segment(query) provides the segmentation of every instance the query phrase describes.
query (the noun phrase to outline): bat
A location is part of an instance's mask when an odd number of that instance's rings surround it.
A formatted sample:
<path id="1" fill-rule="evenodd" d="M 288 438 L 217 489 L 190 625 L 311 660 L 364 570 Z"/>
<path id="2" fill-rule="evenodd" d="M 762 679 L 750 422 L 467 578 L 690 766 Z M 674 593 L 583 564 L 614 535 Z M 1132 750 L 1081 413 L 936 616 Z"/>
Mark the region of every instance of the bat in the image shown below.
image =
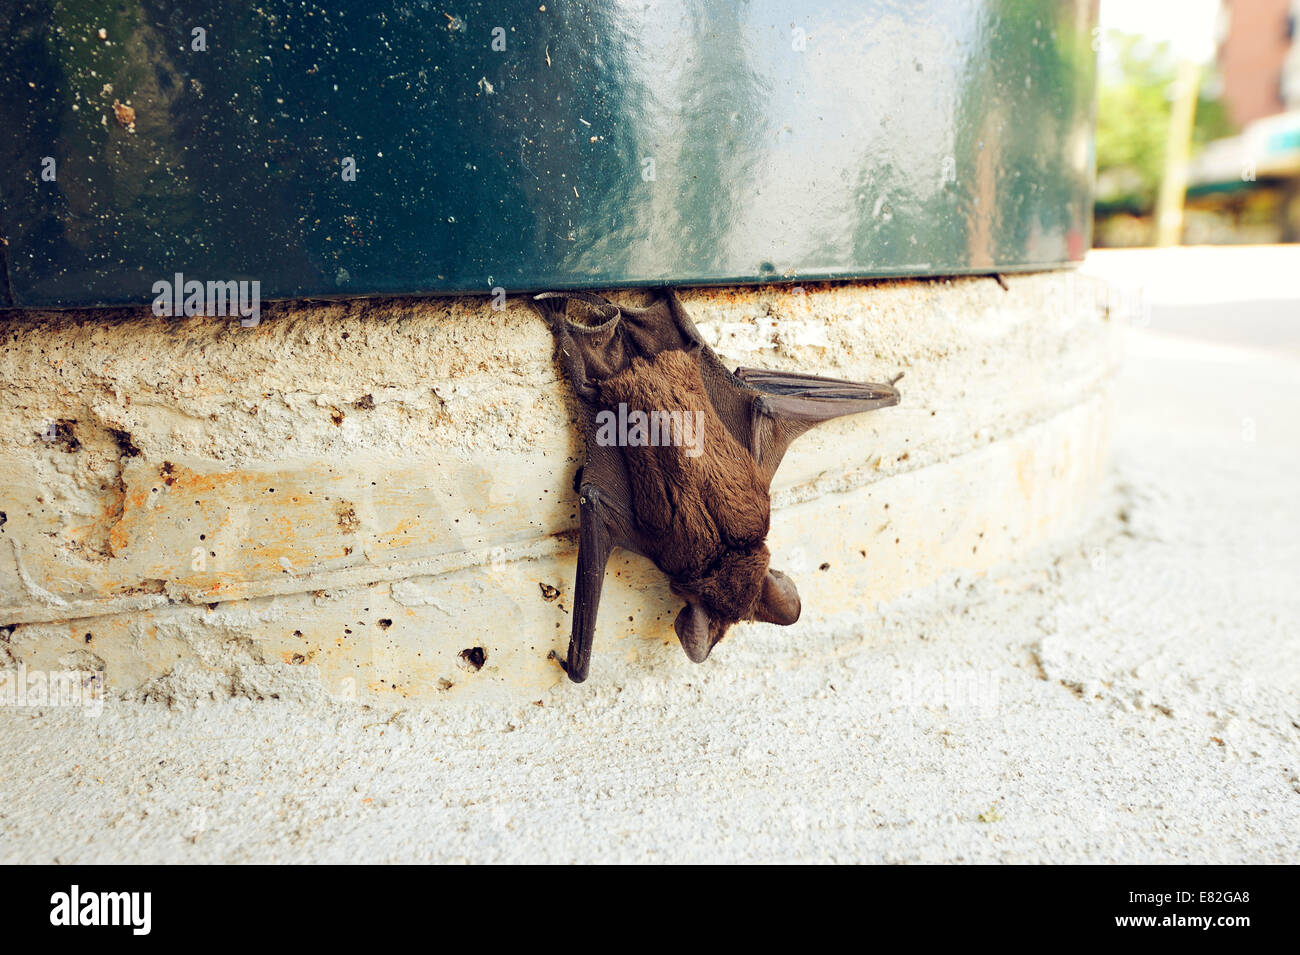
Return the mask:
<path id="1" fill-rule="evenodd" d="M 565 670 L 574 683 L 587 678 L 606 565 L 613 548 L 620 547 L 647 557 L 668 577 L 672 591 L 686 601 L 673 626 L 688 659 L 701 664 L 733 623 L 748 619 L 789 626 L 798 619 L 802 606 L 793 580 L 769 566 L 770 484 L 790 442 L 821 421 L 898 404 L 897 377 L 887 384 L 859 383 L 798 373 L 740 367 L 730 373 L 703 339 L 675 293 L 669 289 L 645 308 L 625 307 L 588 292 L 545 292 L 532 300 L 553 331 L 561 365 L 576 394 L 587 457 L 573 480 L 579 503 L 579 546 L 571 637 Z"/>

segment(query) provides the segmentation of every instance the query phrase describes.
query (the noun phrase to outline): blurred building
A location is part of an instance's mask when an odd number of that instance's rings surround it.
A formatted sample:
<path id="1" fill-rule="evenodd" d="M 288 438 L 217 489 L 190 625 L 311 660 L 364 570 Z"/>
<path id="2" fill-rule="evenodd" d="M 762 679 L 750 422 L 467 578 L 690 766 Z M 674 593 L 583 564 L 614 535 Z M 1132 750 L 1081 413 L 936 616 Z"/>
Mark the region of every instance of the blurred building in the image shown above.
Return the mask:
<path id="1" fill-rule="evenodd" d="M 1218 33 L 1216 91 L 1232 122 L 1242 130 L 1238 135 L 1209 143 L 1190 166 L 1185 221 L 1186 243 L 1300 241 L 1300 0 L 1222 0 Z"/>
<path id="2" fill-rule="evenodd" d="M 1218 37 L 1217 61 L 1220 85 L 1220 97 L 1232 122 L 1239 128 L 1259 119 L 1292 109 L 1300 109 L 1300 44 L 1296 44 L 1297 22 L 1300 17 L 1300 0 L 1222 0 Z"/>

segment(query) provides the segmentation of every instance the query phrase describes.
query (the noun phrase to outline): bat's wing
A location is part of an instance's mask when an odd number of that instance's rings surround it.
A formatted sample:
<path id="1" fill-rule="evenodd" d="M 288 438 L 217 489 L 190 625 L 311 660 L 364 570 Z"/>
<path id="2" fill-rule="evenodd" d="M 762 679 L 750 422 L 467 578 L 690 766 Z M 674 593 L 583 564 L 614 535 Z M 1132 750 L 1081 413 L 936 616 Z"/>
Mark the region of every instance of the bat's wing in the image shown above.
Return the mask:
<path id="1" fill-rule="evenodd" d="M 794 372 L 767 370 L 741 367 L 736 370 L 735 379 L 752 392 L 749 407 L 749 433 L 740 438 L 755 456 L 761 473 L 769 484 L 789 445 L 798 437 L 816 425 L 838 417 L 897 405 L 901 396 L 893 383 L 860 383 Z"/>
<path id="2" fill-rule="evenodd" d="M 631 508 L 631 493 L 627 467 L 619 448 L 600 444 L 596 439 L 598 406 L 596 381 L 615 371 L 629 358 L 614 332 L 622 317 L 618 306 L 591 292 L 545 293 L 534 298 L 534 304 L 553 328 L 563 366 L 578 399 L 578 415 L 586 445 L 586 458 L 575 482 L 579 506 L 579 552 L 574 592 L 572 629 L 565 670 L 572 681 L 583 682 L 587 677 L 606 565 L 613 548 L 620 547 L 644 554 L 646 550 Z M 567 302 L 579 301 L 590 314 L 586 324 L 569 319 Z"/>
<path id="3" fill-rule="evenodd" d="M 567 657 L 566 673 L 573 682 L 582 682 L 587 678 L 597 617 L 607 562 L 613 549 L 618 546 L 642 554 L 646 551 L 629 504 L 631 497 L 625 463 L 617 448 L 597 445 L 589 434 L 587 457 L 578 481 L 579 521 L 579 544 L 571 634 Z"/>
<path id="4" fill-rule="evenodd" d="M 735 438 L 752 452 L 768 485 L 791 442 L 812 427 L 833 418 L 896 405 L 900 396 L 893 382 L 887 384 L 854 382 L 800 373 L 739 367 L 734 373 L 728 371 L 716 353 L 708 346 L 674 291 L 669 288 L 647 311 L 656 310 L 659 327 L 671 325 L 681 340 L 702 350 L 701 369 L 707 391 L 722 421 Z"/>

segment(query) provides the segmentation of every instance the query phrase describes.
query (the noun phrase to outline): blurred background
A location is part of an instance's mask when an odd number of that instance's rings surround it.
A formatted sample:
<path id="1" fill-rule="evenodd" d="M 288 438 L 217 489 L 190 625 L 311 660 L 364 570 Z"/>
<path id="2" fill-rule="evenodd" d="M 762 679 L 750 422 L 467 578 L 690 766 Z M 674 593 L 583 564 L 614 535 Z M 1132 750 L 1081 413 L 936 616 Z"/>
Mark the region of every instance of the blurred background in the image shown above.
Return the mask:
<path id="1" fill-rule="evenodd" d="M 1083 270 L 1102 277 L 1133 303 L 1134 329 L 1292 357 L 1300 354 L 1300 121 L 1300 0 L 1102 0 L 1096 38 L 1099 74 L 1094 241 Z"/>
<path id="2" fill-rule="evenodd" d="M 1097 43 L 1100 79 L 1094 245 L 1114 247 L 1298 242 L 1300 233 L 1300 0 L 1102 0 Z"/>

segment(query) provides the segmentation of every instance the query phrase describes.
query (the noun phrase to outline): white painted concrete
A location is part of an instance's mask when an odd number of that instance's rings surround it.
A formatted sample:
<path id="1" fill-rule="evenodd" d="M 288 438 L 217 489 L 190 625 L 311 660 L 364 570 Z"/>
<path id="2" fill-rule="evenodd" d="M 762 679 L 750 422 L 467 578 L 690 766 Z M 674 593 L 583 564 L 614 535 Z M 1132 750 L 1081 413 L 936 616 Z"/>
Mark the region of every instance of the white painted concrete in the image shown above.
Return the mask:
<path id="1" fill-rule="evenodd" d="M 260 686 L 262 695 L 324 694 L 343 699 L 531 699 L 563 678 L 551 652 L 562 655 L 568 639 L 575 519 L 571 479 L 581 457 L 571 398 L 555 367 L 550 333 L 522 301 L 496 313 L 481 299 L 281 305 L 254 330 L 206 319 L 166 320 L 138 313 L 27 315 L 10 322 L 0 360 L 0 513 L 0 623 L 12 625 L 5 652 L 32 668 L 102 670 L 112 691 L 180 701 Z M 774 564 L 793 571 L 805 598 L 802 624 L 772 634 L 793 653 L 805 634 L 836 613 L 862 611 L 956 572 L 977 574 L 1070 531 L 1099 488 L 1109 445 L 1111 381 L 1120 358 L 1120 328 L 1098 279 L 1057 273 L 1008 277 L 1009 291 L 988 278 L 692 291 L 683 300 L 721 353 L 735 364 L 817 369 L 838 377 L 880 381 L 904 371 L 902 405 L 818 429 L 793 446 L 775 485 Z M 601 615 L 593 680 L 687 672 L 670 625 L 677 608 L 661 577 L 644 560 L 616 558 Z M 459 654 L 478 646 L 487 665 L 470 673 Z M 738 628 L 728 642 L 766 639 L 757 626 Z"/>

